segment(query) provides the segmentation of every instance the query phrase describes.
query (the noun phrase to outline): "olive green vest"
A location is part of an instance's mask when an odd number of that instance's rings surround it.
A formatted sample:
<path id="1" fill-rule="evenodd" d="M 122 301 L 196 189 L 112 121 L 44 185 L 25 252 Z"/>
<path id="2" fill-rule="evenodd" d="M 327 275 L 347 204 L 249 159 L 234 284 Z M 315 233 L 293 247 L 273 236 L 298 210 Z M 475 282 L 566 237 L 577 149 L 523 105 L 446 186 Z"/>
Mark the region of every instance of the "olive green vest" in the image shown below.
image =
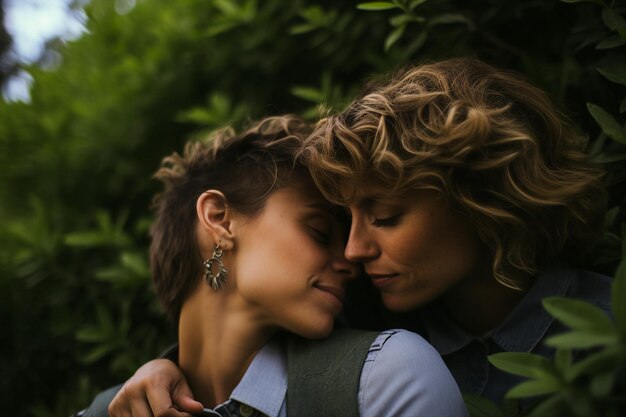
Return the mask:
<path id="1" fill-rule="evenodd" d="M 287 416 L 308 417 L 359 417 L 358 394 L 361 370 L 371 345 L 379 333 L 352 329 L 342 329 L 334 332 L 329 338 L 322 340 L 309 340 L 294 336 L 289 337 L 287 353 L 288 377 L 287 402 Z"/>
<path id="2" fill-rule="evenodd" d="M 288 336 L 287 348 L 288 387 L 287 392 L 287 413 L 289 417 L 358 417 L 358 393 L 361 370 L 371 345 L 379 333 L 350 329 L 342 329 L 334 332 L 329 338 L 322 340 L 309 340 L 296 336 Z M 100 393 L 94 400 L 89 408 L 76 414 L 75 417 L 108 417 L 108 405 L 123 385 L 118 385 Z"/>

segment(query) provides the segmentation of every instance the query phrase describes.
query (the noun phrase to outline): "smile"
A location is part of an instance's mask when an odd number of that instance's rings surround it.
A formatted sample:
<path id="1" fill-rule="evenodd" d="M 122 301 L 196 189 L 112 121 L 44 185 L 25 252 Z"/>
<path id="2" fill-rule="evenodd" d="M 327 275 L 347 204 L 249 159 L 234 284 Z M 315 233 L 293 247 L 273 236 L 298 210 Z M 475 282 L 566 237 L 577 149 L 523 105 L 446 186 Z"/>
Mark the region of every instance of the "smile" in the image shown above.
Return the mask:
<path id="1" fill-rule="evenodd" d="M 314 287 L 322 291 L 331 295 L 339 301 L 343 306 L 343 301 L 345 297 L 345 290 L 341 287 L 331 285 L 322 283 L 315 283 Z"/>
<path id="2" fill-rule="evenodd" d="M 392 284 L 394 282 L 399 278 L 399 274 L 368 274 L 374 286 L 380 289 L 387 286 Z"/>

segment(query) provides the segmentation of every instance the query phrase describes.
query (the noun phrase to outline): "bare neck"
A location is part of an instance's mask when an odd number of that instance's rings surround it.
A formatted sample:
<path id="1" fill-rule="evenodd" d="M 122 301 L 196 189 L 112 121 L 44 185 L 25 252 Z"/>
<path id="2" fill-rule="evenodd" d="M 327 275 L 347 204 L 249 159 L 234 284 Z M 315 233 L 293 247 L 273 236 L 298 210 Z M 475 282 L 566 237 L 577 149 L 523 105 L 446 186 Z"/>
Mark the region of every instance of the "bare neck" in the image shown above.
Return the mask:
<path id="1" fill-rule="evenodd" d="M 200 285 L 184 303 L 179 320 L 179 364 L 189 383 L 195 397 L 205 405 L 213 407 L 226 401 L 243 376 L 256 354 L 272 335 L 272 330 L 261 325 L 257 317 L 253 317 L 237 297 L 221 292 L 215 293 L 206 286 Z"/>

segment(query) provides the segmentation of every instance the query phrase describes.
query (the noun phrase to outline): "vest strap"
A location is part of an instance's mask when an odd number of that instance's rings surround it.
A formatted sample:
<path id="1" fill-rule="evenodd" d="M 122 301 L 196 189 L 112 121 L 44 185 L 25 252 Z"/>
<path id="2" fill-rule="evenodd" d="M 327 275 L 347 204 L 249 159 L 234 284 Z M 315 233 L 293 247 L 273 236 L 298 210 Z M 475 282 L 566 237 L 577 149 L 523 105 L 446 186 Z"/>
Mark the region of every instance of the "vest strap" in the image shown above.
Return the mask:
<path id="1" fill-rule="evenodd" d="M 310 417 L 359 417 L 358 402 L 358 394 L 361 371 L 371 345 L 380 332 L 351 329 L 340 329 L 324 340 L 309 340 L 293 335 L 289 336 L 287 346 L 288 381 L 287 398 L 287 416 Z"/>

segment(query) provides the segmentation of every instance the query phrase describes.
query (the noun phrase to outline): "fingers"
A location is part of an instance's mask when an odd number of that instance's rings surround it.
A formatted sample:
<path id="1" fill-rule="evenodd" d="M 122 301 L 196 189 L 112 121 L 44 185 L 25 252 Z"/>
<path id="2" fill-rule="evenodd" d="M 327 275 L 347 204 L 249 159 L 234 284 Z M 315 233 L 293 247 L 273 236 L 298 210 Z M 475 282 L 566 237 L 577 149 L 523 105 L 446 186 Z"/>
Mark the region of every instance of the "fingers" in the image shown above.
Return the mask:
<path id="1" fill-rule="evenodd" d="M 146 394 L 148 403 L 151 411 L 154 417 L 182 417 L 187 414 L 181 412 L 173 405 L 170 391 L 171 387 L 167 386 L 153 386 L 147 390 Z M 142 416 L 135 416 L 133 413 L 133 417 L 144 417 Z"/>
<path id="2" fill-rule="evenodd" d="M 136 401 L 132 401 L 130 405 L 132 417 L 158 417 L 152 413 L 147 399 L 144 397 L 141 401 L 137 400 Z"/>
<path id="3" fill-rule="evenodd" d="M 175 405 L 181 410 L 192 414 L 196 413 L 200 413 L 204 408 L 202 404 L 198 401 L 194 400 L 193 395 L 185 379 L 179 380 L 172 394 L 172 400 Z"/>
<path id="4" fill-rule="evenodd" d="M 108 412 L 110 417 L 154 417 L 150 409 L 147 398 L 139 393 L 129 390 L 126 384 L 117 394 L 110 404 L 109 403 Z"/>
<path id="5" fill-rule="evenodd" d="M 201 412 L 204 408 L 203 404 L 197 401 L 193 400 L 194 399 L 189 397 L 185 397 L 180 399 L 176 400 L 176 403 L 179 409 L 191 414 L 196 414 Z"/>
<path id="6" fill-rule="evenodd" d="M 123 386 L 109 406 L 109 413 L 111 417 L 191 417 L 190 413 L 197 413 L 203 410 L 202 404 L 194 400 L 190 389 L 181 371 L 173 362 L 163 359 L 159 359 L 148 362 L 138 369 L 135 374 Z"/>

